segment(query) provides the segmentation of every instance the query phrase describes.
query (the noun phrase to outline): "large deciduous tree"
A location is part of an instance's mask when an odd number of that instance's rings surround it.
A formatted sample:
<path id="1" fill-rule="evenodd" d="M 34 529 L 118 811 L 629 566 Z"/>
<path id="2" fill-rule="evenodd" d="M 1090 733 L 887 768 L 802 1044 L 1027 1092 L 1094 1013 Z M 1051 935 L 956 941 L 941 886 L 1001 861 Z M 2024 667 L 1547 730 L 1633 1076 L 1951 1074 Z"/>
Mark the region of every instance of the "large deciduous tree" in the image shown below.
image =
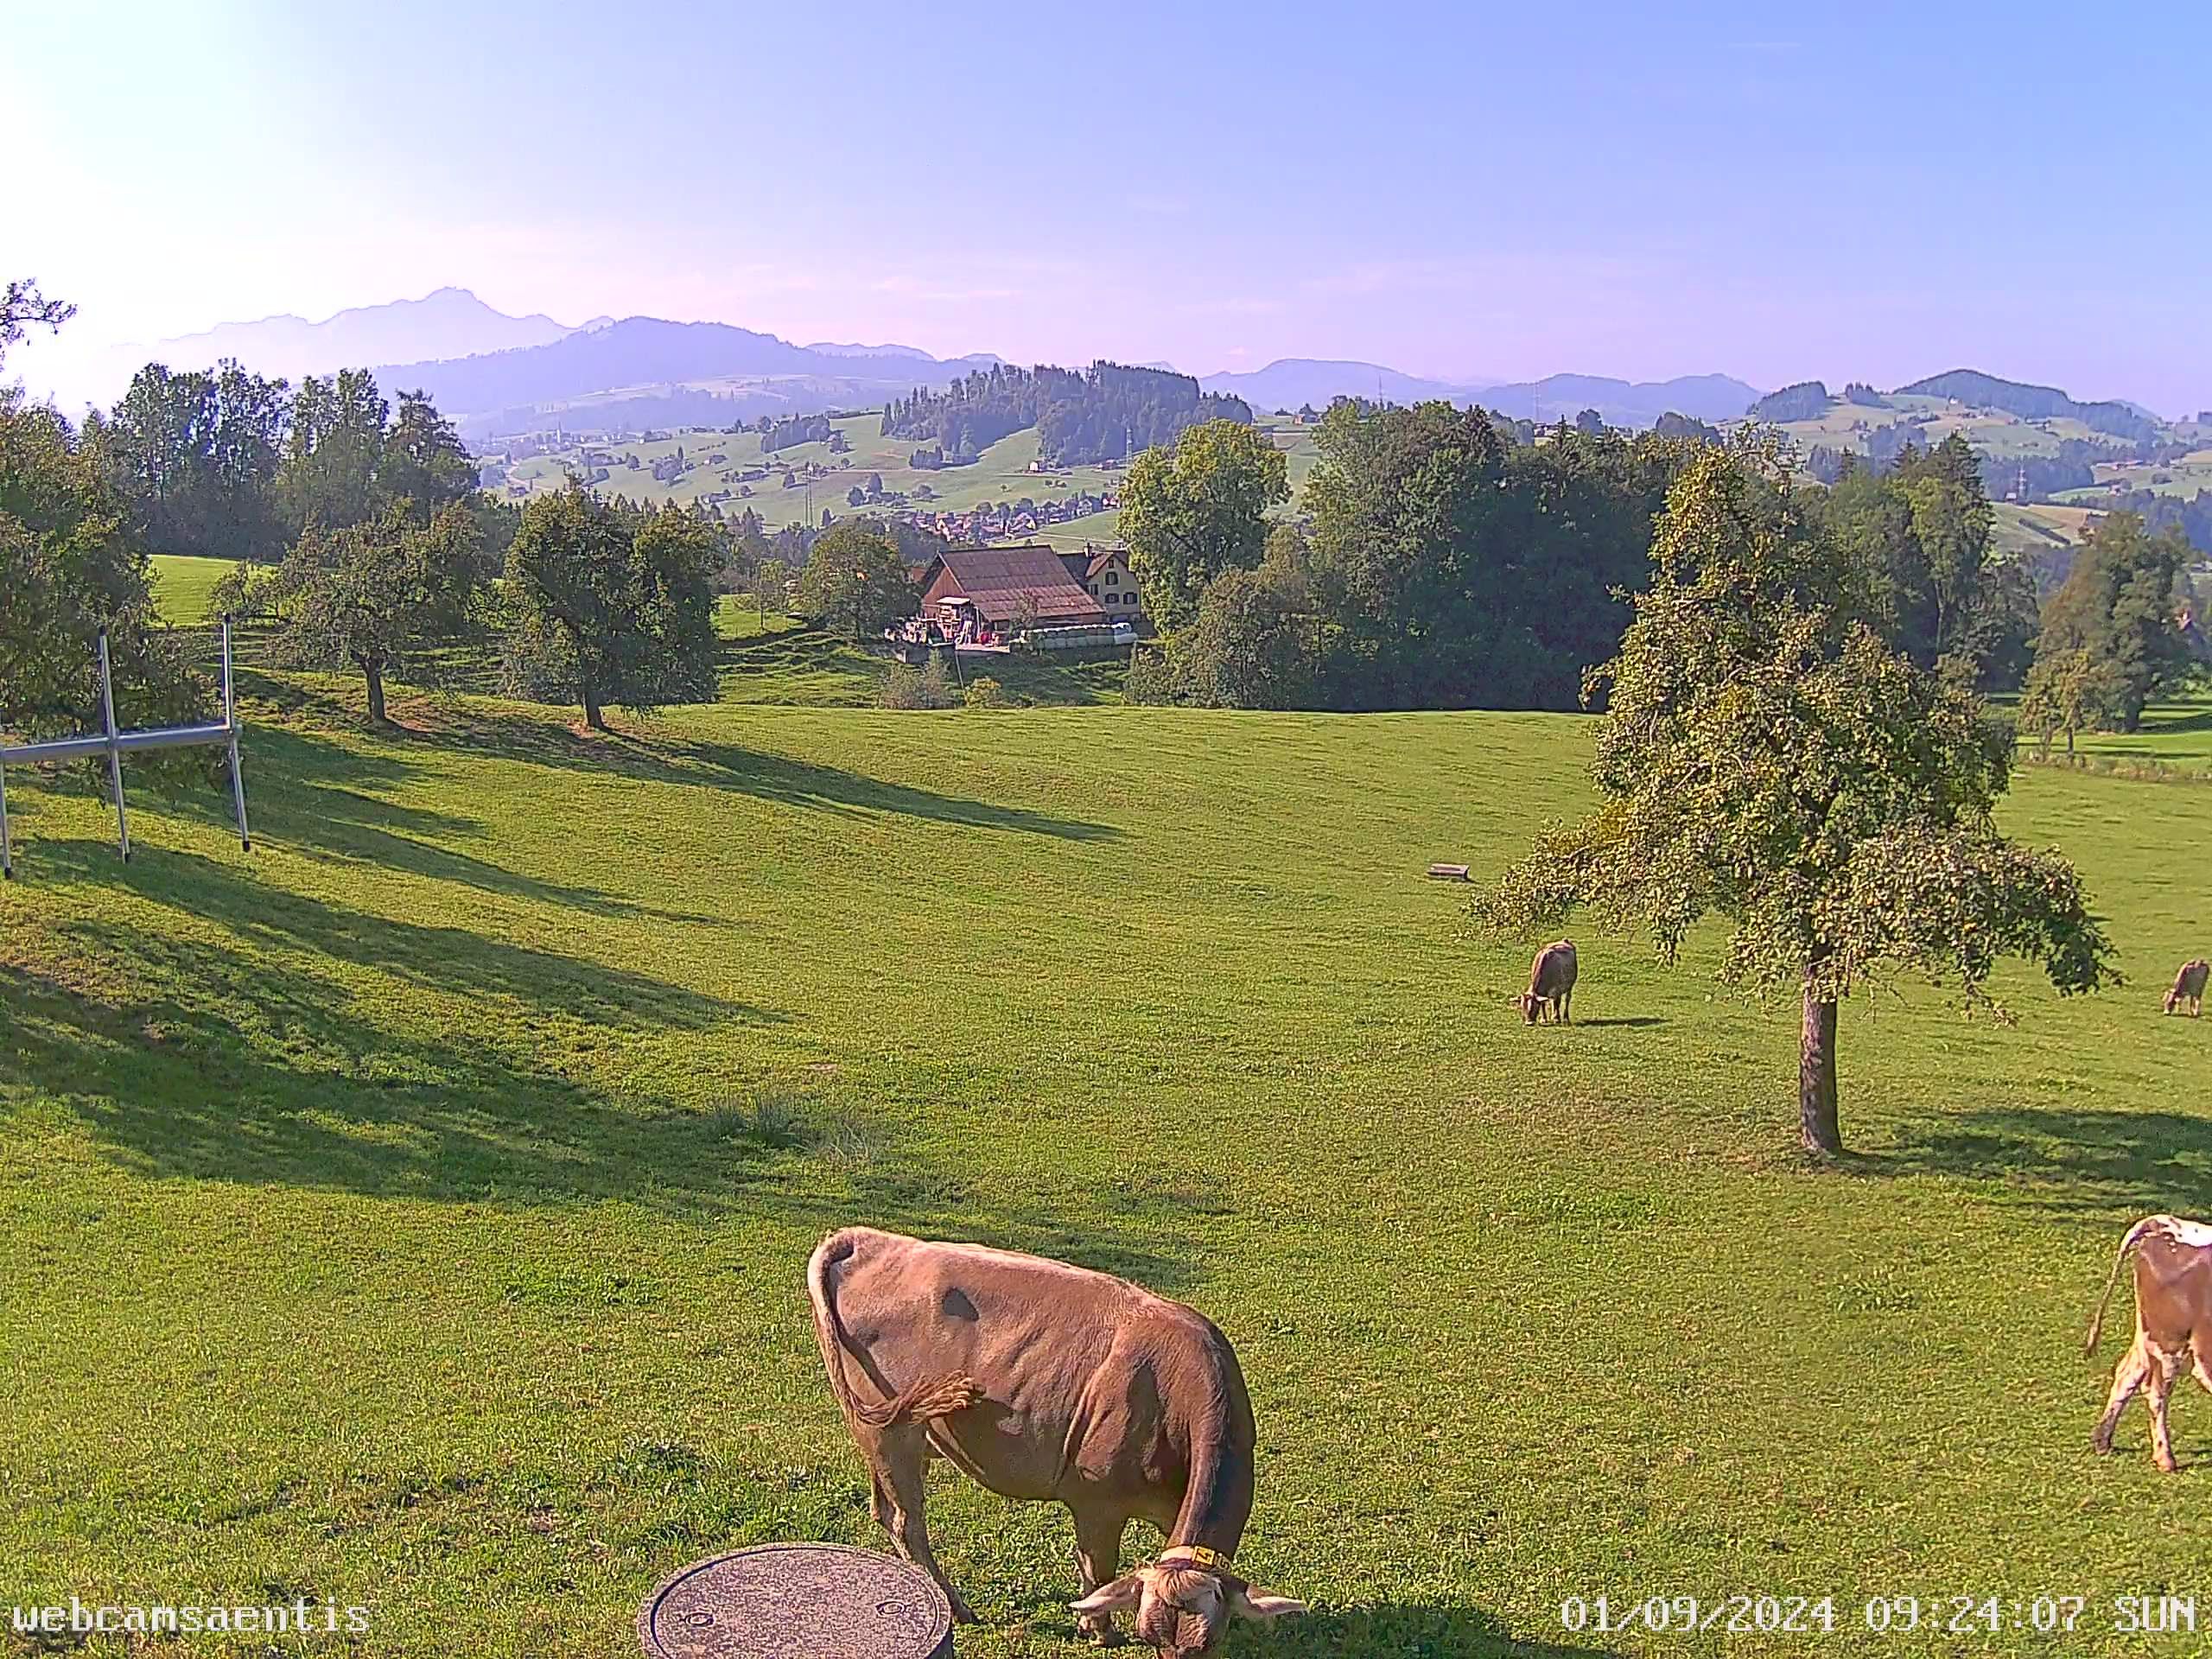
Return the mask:
<path id="1" fill-rule="evenodd" d="M 384 502 L 410 501 L 415 523 L 429 524 L 449 505 L 472 497 L 478 489 L 478 467 L 450 420 L 439 412 L 425 392 L 398 392 L 398 411 L 383 438 L 376 486 Z"/>
<path id="2" fill-rule="evenodd" d="M 2132 733 L 2151 698 L 2185 683 L 2199 672 L 2178 620 L 2184 574 L 2196 555 L 2178 529 L 2171 526 L 2155 536 L 2147 534 L 2139 516 L 2116 512 L 2101 519 L 2075 554 L 2068 578 L 2044 608 L 2037 664 L 2077 652 L 2084 654 L 2099 682 L 2108 690 L 2105 705 L 2110 721 Z"/>
<path id="3" fill-rule="evenodd" d="M 276 559 L 288 539 L 271 492 L 280 462 L 289 403 L 284 381 L 263 379 L 226 359 L 215 372 L 174 372 L 157 363 L 144 366 L 112 411 L 87 422 L 86 436 L 119 488 L 137 505 L 140 532 L 151 549 L 162 553 L 254 561 Z"/>
<path id="4" fill-rule="evenodd" d="M 1313 626 L 1304 591 L 1289 571 L 1266 563 L 1255 570 L 1225 570 L 1207 585 L 1192 622 L 1169 641 L 1173 694 L 1178 701 L 1198 706 L 1278 709 L 1311 705 L 1314 679 Z"/>
<path id="5" fill-rule="evenodd" d="M 1824 1154 L 1841 1149 L 1836 1076 L 1838 1006 L 1853 992 L 1895 972 L 1956 980 L 1976 1001 L 1999 957 L 2037 960 L 2063 995 L 2110 982 L 2109 947 L 2066 860 L 2018 846 L 1997 833 L 1992 810 L 2008 784 L 2010 745 L 1957 677 L 1916 665 L 1870 627 L 1868 594 L 1850 560 L 1807 516 L 1774 452 L 1749 444 L 1699 451 L 1674 486 L 1652 550 L 1654 570 L 1616 658 L 1592 677 L 1611 696 L 1597 729 L 1593 775 L 1603 804 L 1583 823 L 1547 833 L 1477 909 L 1495 928 L 1550 928 L 1570 907 L 1588 906 L 1607 925 L 1646 931 L 1672 961 L 1694 922 L 1714 912 L 1733 925 L 1721 971 L 1732 983 L 1794 990 L 1802 1003 L 1800 1123 L 1805 1146 Z"/>
<path id="6" fill-rule="evenodd" d="M 613 702 L 645 711 L 670 703 L 712 701 L 716 688 L 713 578 L 722 559 L 720 532 L 708 519 L 670 506 L 652 513 L 600 500 L 572 480 L 563 490 L 531 498 L 508 552 L 507 581 L 519 614 L 506 653 L 506 682 L 523 695 L 579 701 L 589 727 L 605 730 L 604 706 Z"/>
<path id="7" fill-rule="evenodd" d="M 1573 708 L 1585 670 L 1615 649 L 1629 613 L 1618 592 L 1642 583 L 1653 516 L 1690 442 L 1554 427 L 1542 445 L 1512 442 L 1492 416 L 1440 403 L 1374 409 L 1347 400 L 1331 406 L 1316 437 L 1321 457 L 1305 489 L 1316 569 L 1331 573 L 1325 680 L 1329 701 L 1348 708 Z"/>
<path id="8" fill-rule="evenodd" d="M 1955 434 L 1930 450 L 1908 445 L 1885 473 L 1845 456 L 1827 493 L 1808 498 L 1808 509 L 1866 585 L 1869 621 L 1888 643 L 1925 668 L 1948 656 L 1969 662 L 1979 682 L 1986 685 L 2018 685 L 2035 631 L 2032 577 L 2018 562 L 1998 553 L 1993 543 L 1994 512 L 1986 496 L 1980 463 L 1963 438 Z"/>
<path id="9" fill-rule="evenodd" d="M 372 374 L 367 370 L 342 370 L 330 379 L 306 377 L 294 398 L 285 452 L 276 481 L 277 498 L 288 525 L 296 533 L 313 523 L 330 526 L 359 524 L 375 515 L 385 503 L 379 486 L 390 412 Z"/>
<path id="10" fill-rule="evenodd" d="M 813 543 L 798 584 L 795 603 L 798 614 L 842 637 L 855 640 L 879 636 L 886 626 L 914 613 L 918 595 L 893 539 L 857 522 L 843 521 L 821 535 Z"/>
<path id="11" fill-rule="evenodd" d="M 30 740 L 75 734 L 100 726 L 96 638 L 103 624 L 108 628 L 117 717 L 125 727 L 186 723 L 206 715 L 209 688 L 192 671 L 173 634 L 158 621 L 149 589 L 150 557 L 130 532 L 130 507 L 58 414 L 0 391 L 0 731 Z M 138 772 L 164 782 L 181 781 L 194 770 L 190 751 L 153 751 L 132 763 Z"/>
<path id="12" fill-rule="evenodd" d="M 310 668 L 349 665 L 364 675 L 370 719 L 385 720 L 385 676 L 406 672 L 428 645 L 458 636 L 467 625 L 482 531 L 476 518 L 458 502 L 448 504 L 427 526 L 416 523 L 410 502 L 400 500 L 368 523 L 328 530 L 311 524 L 268 583 L 261 601 L 281 618 L 280 647 L 290 662 Z"/>
<path id="13" fill-rule="evenodd" d="M 1243 423 L 1223 418 L 1190 426 L 1171 448 L 1148 448 L 1133 461 L 1122 489 L 1119 524 L 1148 615 L 1163 629 L 1172 631 L 1193 620 L 1206 585 L 1227 569 L 1257 567 L 1266 549 L 1268 510 L 1288 499 L 1287 461 L 1268 437 Z"/>

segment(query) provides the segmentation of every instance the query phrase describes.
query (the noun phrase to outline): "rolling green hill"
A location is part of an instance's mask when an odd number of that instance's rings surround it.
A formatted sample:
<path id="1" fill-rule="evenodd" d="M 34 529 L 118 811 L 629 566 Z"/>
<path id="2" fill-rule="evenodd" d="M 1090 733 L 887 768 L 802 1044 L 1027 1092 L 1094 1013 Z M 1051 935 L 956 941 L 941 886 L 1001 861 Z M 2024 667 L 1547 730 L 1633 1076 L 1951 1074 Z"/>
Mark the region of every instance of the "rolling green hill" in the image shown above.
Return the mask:
<path id="1" fill-rule="evenodd" d="M 676 1566 L 735 1544 L 801 1536 L 875 1541 L 864 1475 L 824 1388 L 798 1281 L 812 1243 L 851 1220 L 1040 1249 L 1135 1276 L 1211 1313 L 1237 1344 L 1262 1424 L 1257 1511 L 1238 1568 L 1313 1607 L 1228 1649 L 1279 1656 L 1560 1654 L 1643 1646 L 1560 1629 L 1564 1598 L 1739 1592 L 1834 1598 L 1840 1651 L 1954 1654 L 1949 1635 L 1857 1636 L 1870 1597 L 2050 1592 L 2091 1598 L 2067 1654 L 2143 1652 L 2112 1630 L 2112 1597 L 2199 1580 L 2190 1482 L 2153 1473 L 2137 1415 L 2110 1463 L 2085 1448 L 2120 1337 L 2085 1363 L 2079 1333 L 2122 1225 L 2147 1209 L 2203 1210 L 2212 1126 L 2200 1097 L 2212 1023 L 2160 1018 L 2156 993 L 2204 937 L 2200 790 L 2030 769 L 2005 814 L 2012 830 L 2075 856 L 2121 950 L 2126 989 L 2063 1005 L 2023 972 L 1999 976 L 2019 1028 L 1968 1020 L 1925 989 L 1845 1014 L 1846 1164 L 1815 1173 L 1793 1154 L 1796 1020 L 1713 996 L 1718 939 L 1700 933 L 1680 971 L 1586 928 L 1574 1027 L 1528 1028 L 1509 1005 L 1528 953 L 1468 935 L 1461 889 L 1420 879 L 1433 859 L 1497 871 L 1541 823 L 1585 805 L 1586 722 L 1516 715 L 1303 717 L 1108 707 L 935 715 L 721 705 L 587 740 L 558 712 L 474 699 L 396 702 L 407 728 L 372 735 L 345 682 L 250 674 L 246 751 L 257 849 L 240 853 L 214 799 L 135 800 L 135 858 L 118 862 L 98 798 L 25 779 L 10 791 L 24 878 L 0 893 L 0 1551 L 16 1599 L 359 1602 L 377 1655 L 591 1656 L 623 1651 L 639 1599 Z M 963 1659 L 1072 1655 L 1065 1517 L 982 1495 L 939 1471 L 931 1515 L 940 1554 L 986 1621 L 958 1638 Z M 2183 1459 L 2212 1447 L 2212 1405 L 2176 1399 Z M 1666 1637 L 1669 1654 L 1767 1650 L 1719 1632 Z"/>
<path id="2" fill-rule="evenodd" d="M 818 524 L 825 509 L 840 518 L 859 512 L 848 505 L 849 492 L 880 474 L 884 490 L 908 497 L 902 510 L 915 512 L 961 512 L 989 503 L 1058 500 L 1082 492 L 1098 495 L 1116 486 L 1121 469 L 1091 467 L 1034 472 L 1038 442 L 1034 429 L 1015 433 L 985 449 L 973 466 L 919 471 L 906 465 L 917 445 L 879 435 L 880 416 L 872 414 L 833 422 L 850 448 L 839 454 L 826 442 L 802 443 L 764 454 L 758 432 L 731 434 L 698 428 L 676 431 L 653 441 L 588 442 L 556 453 L 518 459 L 509 467 L 503 484 L 531 493 L 559 486 L 570 471 L 582 473 L 585 449 L 602 450 L 619 458 L 598 488 L 645 503 L 689 505 L 714 492 L 750 490 L 720 503 L 727 517 L 750 508 L 770 531 L 808 522 Z M 673 480 L 654 480 L 654 465 L 673 458 L 679 448 L 701 463 Z M 723 481 L 721 474 L 767 467 L 767 476 L 744 485 Z M 798 480 L 788 489 L 780 481 L 788 470 Z M 728 458 L 717 466 L 706 463 L 715 454 Z"/>
<path id="3" fill-rule="evenodd" d="M 1038 440 L 1034 428 L 1016 432 L 986 448 L 971 466 L 936 469 L 910 467 L 914 442 L 880 436 L 879 414 L 835 420 L 849 448 L 837 454 L 825 440 L 763 453 L 759 433 L 685 428 L 651 441 L 582 439 L 549 454 L 518 455 L 498 476 L 493 492 L 512 500 L 559 486 L 570 472 L 585 474 L 588 449 L 617 457 L 596 488 L 649 504 L 690 505 L 713 493 L 734 492 L 720 506 L 728 517 L 751 509 L 771 531 L 799 523 L 820 524 L 822 514 L 960 512 L 988 505 L 1064 502 L 1078 494 L 1103 495 L 1117 489 L 1124 471 L 1117 467 L 1062 467 L 1037 471 Z M 1046 525 L 1033 537 L 1070 547 L 1114 541 L 1116 515 L 1109 511 Z M 1310 427 L 1260 422 L 1287 454 L 1294 491 L 1302 485 L 1316 458 Z M 886 493 L 906 498 L 896 505 L 850 506 L 849 492 L 867 483 L 878 475 Z M 671 479 L 655 480 L 654 466 L 672 459 L 679 449 L 697 465 Z M 721 474 L 765 467 L 768 476 L 741 484 L 725 480 Z M 791 488 L 781 483 L 786 470 L 796 479 Z"/>

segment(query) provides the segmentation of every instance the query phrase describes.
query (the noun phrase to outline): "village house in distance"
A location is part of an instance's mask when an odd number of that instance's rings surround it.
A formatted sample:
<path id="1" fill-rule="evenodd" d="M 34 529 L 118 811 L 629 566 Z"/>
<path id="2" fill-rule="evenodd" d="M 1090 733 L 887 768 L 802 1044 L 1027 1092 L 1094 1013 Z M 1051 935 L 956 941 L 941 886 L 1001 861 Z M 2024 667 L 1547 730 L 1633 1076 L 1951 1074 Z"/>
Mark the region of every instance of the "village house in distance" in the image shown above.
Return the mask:
<path id="1" fill-rule="evenodd" d="M 1143 619 L 1137 588 L 1122 549 L 1090 549 L 1064 552 L 1039 543 L 1010 546 L 951 548 L 932 557 L 918 575 L 923 620 L 950 630 L 969 616 L 1001 637 L 1028 628 L 1081 627 L 1118 622 L 1141 626 Z"/>

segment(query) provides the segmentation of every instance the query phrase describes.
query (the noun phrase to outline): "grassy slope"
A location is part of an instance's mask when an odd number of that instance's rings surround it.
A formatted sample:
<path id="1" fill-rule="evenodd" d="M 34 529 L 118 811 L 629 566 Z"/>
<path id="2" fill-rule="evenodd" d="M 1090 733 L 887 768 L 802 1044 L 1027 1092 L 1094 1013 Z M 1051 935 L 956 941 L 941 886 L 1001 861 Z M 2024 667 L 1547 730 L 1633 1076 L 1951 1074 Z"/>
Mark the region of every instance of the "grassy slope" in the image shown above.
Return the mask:
<path id="1" fill-rule="evenodd" d="M 236 568 L 233 561 L 188 556 L 155 555 L 152 559 L 154 591 L 162 615 L 179 625 L 197 625 L 209 620 L 209 595 L 215 584 Z"/>
<path id="2" fill-rule="evenodd" d="M 1020 431 L 988 448 L 972 467 L 923 472 L 906 466 L 915 442 L 881 437 L 879 415 L 836 421 L 852 447 L 845 454 L 832 454 L 825 442 L 798 445 L 764 456 L 757 433 L 728 434 L 687 429 L 649 443 L 636 439 L 592 444 L 618 455 L 638 454 L 639 468 L 615 467 L 601 489 L 650 503 L 694 501 L 702 493 L 734 487 L 719 482 L 721 471 L 765 465 L 775 469 L 767 479 L 753 482 L 753 497 L 722 504 L 728 515 L 750 507 L 771 531 L 806 519 L 810 507 L 816 523 L 825 507 L 839 518 L 850 515 L 847 493 L 880 474 L 886 491 L 912 493 L 925 484 L 935 493 L 931 499 L 906 504 L 914 512 L 961 511 L 989 503 L 1056 499 L 1080 491 L 1095 493 L 1119 484 L 1122 470 L 1076 466 L 1037 474 L 1027 470 L 1039 451 L 1035 429 Z M 569 469 L 580 465 L 581 449 L 567 455 L 532 457 L 515 464 L 509 480 L 538 490 L 557 487 Z M 1039 539 L 1070 547 L 1115 540 L 1116 514 L 1095 515 L 1050 527 Z M 1283 426 L 1276 441 L 1286 451 L 1293 489 L 1301 486 L 1316 458 L 1310 429 Z M 721 467 L 701 467 L 666 484 L 654 481 L 650 468 L 681 446 L 688 455 L 723 454 L 729 457 Z M 788 490 L 780 484 L 782 467 L 802 468 L 812 461 L 835 470 Z"/>
<path id="3" fill-rule="evenodd" d="M 1113 483 L 1121 474 L 1098 467 L 1070 467 L 1043 474 L 1027 471 L 1038 452 L 1034 429 L 1016 433 L 989 447 L 972 467 L 921 472 L 906 465 L 915 442 L 881 437 L 878 415 L 837 421 L 852 448 L 843 454 L 832 454 L 825 442 L 795 445 L 764 456 L 757 433 L 726 434 L 685 429 L 650 443 L 634 440 L 593 446 L 641 458 L 639 468 L 616 467 L 601 489 L 656 505 L 670 499 L 687 504 L 706 492 L 734 487 L 719 482 L 718 473 L 734 467 L 770 467 L 770 477 L 752 482 L 753 497 L 723 504 L 727 514 L 750 507 L 772 531 L 806 518 L 809 482 L 815 519 L 826 508 L 840 517 L 850 515 L 847 493 L 880 474 L 886 490 L 910 493 L 925 483 L 934 492 L 933 499 L 909 504 L 918 511 L 962 510 L 988 502 L 1056 499 L 1080 488 L 1094 493 Z M 544 456 L 518 462 L 511 475 L 512 482 L 530 482 L 533 489 L 556 487 L 575 458 Z M 654 481 L 650 467 L 680 446 L 690 454 L 727 454 L 723 467 L 701 467 L 667 484 Z M 817 461 L 833 470 L 788 490 L 780 484 L 783 467 L 800 468 Z"/>
<path id="4" fill-rule="evenodd" d="M 2033 770 L 2008 811 L 2013 828 L 2078 857 L 2124 950 L 2126 991 L 2065 1006 L 2012 974 L 2024 1025 L 2003 1033 L 1917 991 L 1846 1016 L 1847 1168 L 1808 1173 L 1788 1151 L 1793 1024 L 1710 995 L 1711 938 L 1675 973 L 1586 931 L 1576 1027 L 1529 1030 L 1506 1006 L 1526 955 L 1465 937 L 1459 890 L 1418 879 L 1433 858 L 1495 870 L 1543 819 L 1581 806 L 1585 726 L 1549 716 L 1300 717 L 1111 709 L 930 715 L 717 706 L 604 741 L 508 704 L 400 704 L 416 734 L 365 735 L 342 683 L 250 677 L 255 853 L 226 840 L 214 802 L 140 813 L 128 868 L 89 796 L 11 791 L 26 879 L 0 894 L 0 1553 L 15 1598 L 329 1598 L 374 1605 L 374 1653 L 609 1655 L 659 1574 L 728 1544 L 796 1535 L 874 1541 L 862 1478 L 824 1391 L 797 1279 L 822 1231 L 852 1219 L 1046 1249 L 1135 1274 L 1217 1315 L 1238 1344 L 1259 1407 L 1262 1465 L 1247 1570 L 1317 1607 L 1232 1653 L 1552 1653 L 1566 1594 L 1832 1591 L 1847 1630 L 1872 1594 L 2201 1590 L 2204 1546 L 2192 1487 L 2152 1473 L 2136 1415 L 2112 1464 L 2084 1449 L 2117 1340 L 2084 1363 L 2078 1333 L 2121 1224 L 2149 1207 L 2202 1211 L 2212 1146 L 2201 1089 L 2212 1025 L 2158 1017 L 2162 977 L 2204 938 L 2198 791 Z M 988 1621 L 959 1650 L 1007 1658 L 1071 1652 L 1066 1522 L 940 1478 L 932 1510 L 942 1554 Z M 760 1100 L 793 1103 L 812 1127 L 791 1147 L 747 1127 Z M 2204 1461 L 2212 1408 L 2177 1397 L 2183 1457 Z M 2066 1652 L 2133 1653 L 2096 1612 Z M 1668 1639 L 1669 1653 L 1760 1650 L 1717 1636 Z M 1918 1637 L 1884 1652 L 1953 1652 L 1956 1639 Z"/>

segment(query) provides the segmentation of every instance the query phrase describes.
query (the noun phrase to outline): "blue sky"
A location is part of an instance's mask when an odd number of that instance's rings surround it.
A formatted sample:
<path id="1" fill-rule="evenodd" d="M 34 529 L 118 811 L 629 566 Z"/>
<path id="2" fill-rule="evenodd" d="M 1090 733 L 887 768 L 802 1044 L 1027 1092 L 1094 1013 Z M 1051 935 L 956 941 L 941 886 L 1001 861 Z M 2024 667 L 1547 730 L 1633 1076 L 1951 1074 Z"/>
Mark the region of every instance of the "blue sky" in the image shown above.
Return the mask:
<path id="1" fill-rule="evenodd" d="M 698 4 L 60 5 L 1 0 L 0 137 L 11 162 L 0 264 L 81 304 L 70 340 L 10 356 L 33 386 L 63 353 L 287 311 L 311 316 L 458 283 L 506 311 L 718 319 L 784 334 L 1060 361 L 1166 359 L 1196 372 L 1293 356 L 1358 358 L 1452 378 L 1727 372 L 1764 386 L 1811 376 L 1885 385 L 1961 365 L 2183 412 L 2212 404 L 2212 216 L 2206 213 L 2212 7 L 2133 8 L 2124 25 L 2039 0 L 1999 6 L 1400 5 Z"/>

